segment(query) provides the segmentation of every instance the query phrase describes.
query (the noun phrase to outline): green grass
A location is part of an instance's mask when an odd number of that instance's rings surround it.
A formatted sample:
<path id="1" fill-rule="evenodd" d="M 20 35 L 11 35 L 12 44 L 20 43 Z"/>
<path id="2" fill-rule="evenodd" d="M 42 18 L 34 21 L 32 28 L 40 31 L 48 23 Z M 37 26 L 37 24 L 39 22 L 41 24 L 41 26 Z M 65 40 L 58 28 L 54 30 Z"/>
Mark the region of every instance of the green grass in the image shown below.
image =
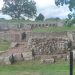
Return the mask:
<path id="1" fill-rule="evenodd" d="M 69 31 L 75 31 L 75 26 L 69 27 L 64 27 L 66 26 L 62 27 L 51 27 L 41 28 L 37 28 L 33 29 L 33 32 L 56 32 Z"/>
<path id="2" fill-rule="evenodd" d="M 8 49 L 10 47 L 10 43 L 6 41 L 0 41 L 0 51 L 4 51 Z"/>
<path id="3" fill-rule="evenodd" d="M 7 66 L 0 66 L 0 75 L 32 75 L 36 75 L 37 73 L 43 75 L 69 75 L 69 66 L 68 62 L 64 62 L 53 64 L 42 64 L 37 61 L 29 61 L 31 62 L 28 61 L 26 62 L 22 62 L 11 65 Z M 74 75 L 75 73 L 75 65 L 74 67 Z M 32 73 L 33 73 L 34 74 L 32 74 Z"/>

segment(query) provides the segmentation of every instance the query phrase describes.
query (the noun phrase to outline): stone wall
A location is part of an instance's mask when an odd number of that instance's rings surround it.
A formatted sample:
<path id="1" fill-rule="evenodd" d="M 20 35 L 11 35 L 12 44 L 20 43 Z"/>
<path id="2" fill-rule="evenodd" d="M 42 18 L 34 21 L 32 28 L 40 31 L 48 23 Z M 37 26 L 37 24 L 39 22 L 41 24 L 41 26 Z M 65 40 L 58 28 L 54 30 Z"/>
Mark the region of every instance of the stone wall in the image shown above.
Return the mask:
<path id="1" fill-rule="evenodd" d="M 29 39 L 28 44 L 28 48 L 31 48 L 29 49 L 34 50 L 35 54 L 38 55 L 43 55 L 43 54 L 47 55 L 50 54 L 48 55 L 53 54 L 63 54 L 67 52 L 67 50 L 68 38 L 66 37 L 67 38 L 61 37 L 47 37 L 49 38 L 39 37 L 40 38 L 36 37 L 37 38 L 33 37 Z"/>
<path id="2" fill-rule="evenodd" d="M 20 32 L 12 31 L 1 31 L 0 34 L 0 40 L 6 40 L 12 42 L 17 42 L 21 41 L 21 33 Z"/>

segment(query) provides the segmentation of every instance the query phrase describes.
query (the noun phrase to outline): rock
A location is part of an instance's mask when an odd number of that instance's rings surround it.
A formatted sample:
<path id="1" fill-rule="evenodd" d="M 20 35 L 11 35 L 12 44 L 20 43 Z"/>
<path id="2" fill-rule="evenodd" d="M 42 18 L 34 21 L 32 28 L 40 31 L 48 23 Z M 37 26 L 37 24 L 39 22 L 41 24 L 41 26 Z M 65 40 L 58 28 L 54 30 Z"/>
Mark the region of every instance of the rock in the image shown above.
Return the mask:
<path id="1" fill-rule="evenodd" d="M 19 45 L 18 44 L 17 42 L 12 42 L 10 46 L 10 48 L 13 48 Z"/>
<path id="2" fill-rule="evenodd" d="M 25 60 L 32 60 L 32 52 L 24 52 L 26 53 L 22 53 L 24 61 Z"/>
<path id="3" fill-rule="evenodd" d="M 0 57 L 0 64 L 4 64 L 4 57 Z"/>
<path id="4" fill-rule="evenodd" d="M 12 64 L 12 55 L 7 55 L 9 56 L 1 56 L 0 59 L 0 64 L 4 65 L 8 65 Z"/>
<path id="5" fill-rule="evenodd" d="M 14 55 L 13 53 L 14 61 L 23 61 L 23 55 L 20 53 L 15 53 Z"/>
<path id="6" fill-rule="evenodd" d="M 12 59 L 11 56 L 6 56 L 8 57 L 4 57 L 4 62 L 6 65 L 10 65 L 11 63 L 10 59 Z"/>
<path id="7" fill-rule="evenodd" d="M 54 58 L 49 58 L 51 59 L 41 59 L 41 62 L 44 63 L 51 63 L 49 64 L 54 63 Z"/>

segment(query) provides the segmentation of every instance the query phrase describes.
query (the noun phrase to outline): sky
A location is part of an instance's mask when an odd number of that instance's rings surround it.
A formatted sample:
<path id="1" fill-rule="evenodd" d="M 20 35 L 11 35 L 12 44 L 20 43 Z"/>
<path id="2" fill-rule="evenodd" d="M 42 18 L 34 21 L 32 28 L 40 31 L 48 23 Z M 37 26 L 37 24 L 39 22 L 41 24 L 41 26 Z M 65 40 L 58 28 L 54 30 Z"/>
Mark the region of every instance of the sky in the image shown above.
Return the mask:
<path id="1" fill-rule="evenodd" d="M 69 7 L 65 5 L 60 7 L 56 6 L 54 2 L 56 0 L 34 0 L 36 3 L 37 11 L 37 15 L 40 13 L 42 13 L 45 17 L 46 18 L 58 17 L 62 19 L 65 18 L 67 18 L 67 16 L 70 12 L 68 8 Z M 0 18 L 4 18 L 9 19 L 11 18 L 7 15 L 3 15 L 1 12 L 0 14 Z M 0 0 L 0 10 L 2 8 L 3 4 L 3 0 Z"/>

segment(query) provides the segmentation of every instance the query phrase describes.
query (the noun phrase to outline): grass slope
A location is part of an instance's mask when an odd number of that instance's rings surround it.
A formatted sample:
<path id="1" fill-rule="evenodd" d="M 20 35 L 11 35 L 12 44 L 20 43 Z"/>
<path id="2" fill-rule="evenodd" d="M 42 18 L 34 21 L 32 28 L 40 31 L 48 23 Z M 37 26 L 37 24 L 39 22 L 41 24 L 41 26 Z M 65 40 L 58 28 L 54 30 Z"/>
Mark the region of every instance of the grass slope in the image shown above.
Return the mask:
<path id="1" fill-rule="evenodd" d="M 42 64 L 37 61 L 31 61 L 29 62 L 28 60 L 27 62 L 23 62 L 17 63 L 13 65 L 5 66 L 0 66 L 0 75 L 39 75 L 39 74 L 43 75 L 69 75 L 69 66 L 68 62 L 64 62 L 53 64 Z M 74 75 L 75 73 L 75 65 L 74 67 Z M 32 73 L 33 73 L 34 74 L 32 74 Z M 38 73 L 38 74 L 37 74 L 37 73 Z"/>
<path id="2" fill-rule="evenodd" d="M 4 51 L 8 49 L 10 47 L 10 43 L 6 41 L 0 41 L 0 51 Z"/>
<path id="3" fill-rule="evenodd" d="M 56 32 L 69 31 L 75 31 L 75 26 L 69 27 L 64 27 L 66 26 L 62 27 L 52 27 L 40 28 L 36 28 L 31 31 L 35 32 Z"/>

